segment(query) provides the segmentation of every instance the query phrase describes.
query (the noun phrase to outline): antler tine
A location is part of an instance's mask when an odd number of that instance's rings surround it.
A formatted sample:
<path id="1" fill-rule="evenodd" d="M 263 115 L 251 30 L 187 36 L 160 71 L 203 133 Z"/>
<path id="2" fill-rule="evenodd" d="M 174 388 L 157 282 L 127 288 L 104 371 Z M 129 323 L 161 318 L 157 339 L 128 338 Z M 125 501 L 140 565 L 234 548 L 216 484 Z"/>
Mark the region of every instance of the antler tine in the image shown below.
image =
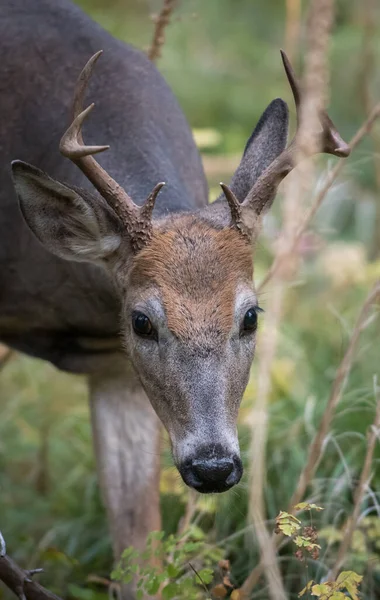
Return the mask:
<path id="1" fill-rule="evenodd" d="M 302 96 L 299 85 L 290 62 L 285 52 L 281 51 L 282 60 L 289 83 L 292 90 L 297 111 L 297 129 L 294 138 L 288 146 L 267 168 L 257 180 L 242 203 L 240 213 L 242 221 L 246 224 L 246 228 L 252 232 L 255 220 L 254 215 L 258 216 L 273 200 L 278 185 L 297 164 L 300 159 L 298 150 L 300 115 Z M 320 152 L 332 154 L 341 157 L 347 157 L 350 153 L 350 147 L 341 137 L 327 113 L 323 111 L 320 116 L 320 121 L 322 129 Z"/>
<path id="2" fill-rule="evenodd" d="M 299 125 L 299 121 L 300 117 L 299 110 L 301 104 L 301 100 L 300 87 L 293 69 L 291 64 L 285 52 L 281 49 L 280 51 L 283 64 L 287 77 L 290 86 L 292 91 L 296 108 L 297 124 L 297 128 Z"/>
<path id="3" fill-rule="evenodd" d="M 103 51 L 101 50 L 92 56 L 86 64 L 77 80 L 72 107 L 72 123 L 62 137 L 59 146 L 61 153 L 75 163 L 113 209 L 123 223 L 130 237 L 133 250 L 138 252 L 151 238 L 152 225 L 151 221 L 155 200 L 164 183 L 157 184 L 145 203 L 142 207 L 136 205 L 127 193 L 97 162 L 92 155 L 109 149 L 109 145 L 99 146 L 86 146 L 83 141 L 82 126 L 84 121 L 94 107 L 93 103 L 83 110 L 83 104 L 89 81 L 96 63 Z"/>
<path id="4" fill-rule="evenodd" d="M 62 154 L 66 157 L 72 160 L 102 152 L 109 149 L 110 145 L 98 146 L 87 146 L 83 144 L 83 141 L 81 129 L 84 121 L 95 105 L 92 103 L 83 111 L 78 114 L 61 139 L 59 148 Z"/>
<path id="5" fill-rule="evenodd" d="M 80 74 L 76 83 L 73 100 L 72 107 L 72 112 L 71 117 L 73 121 L 83 110 L 84 99 L 87 91 L 89 81 L 92 75 L 95 65 L 97 61 L 103 53 L 103 50 L 99 50 L 90 58 L 82 70 Z"/>
<path id="6" fill-rule="evenodd" d="M 74 93 L 74 97 L 71 111 L 72 115 L 72 123 L 62 137 L 60 143 L 60 150 L 63 155 L 73 160 L 74 159 L 102 152 L 109 149 L 109 145 L 99 146 L 85 146 L 83 142 L 82 131 L 81 129 L 84 121 L 95 105 L 92 103 L 87 109 L 83 110 L 83 104 L 89 81 L 96 63 L 103 52 L 101 49 L 89 59 L 78 78 Z"/>
<path id="7" fill-rule="evenodd" d="M 151 219 L 157 196 L 162 188 L 166 185 L 166 182 L 159 182 L 154 188 L 141 208 L 141 212 L 145 219 Z"/>
<path id="8" fill-rule="evenodd" d="M 335 155 L 339 157 L 345 157 L 349 156 L 351 150 L 349 145 L 343 140 L 328 115 L 326 111 L 322 111 L 320 118 L 322 129 L 321 152 Z M 301 90 L 293 69 L 291 64 L 285 52 L 281 50 L 281 55 L 284 67 L 293 95 L 296 108 L 297 118 L 297 130 L 298 130 L 300 123 Z"/>

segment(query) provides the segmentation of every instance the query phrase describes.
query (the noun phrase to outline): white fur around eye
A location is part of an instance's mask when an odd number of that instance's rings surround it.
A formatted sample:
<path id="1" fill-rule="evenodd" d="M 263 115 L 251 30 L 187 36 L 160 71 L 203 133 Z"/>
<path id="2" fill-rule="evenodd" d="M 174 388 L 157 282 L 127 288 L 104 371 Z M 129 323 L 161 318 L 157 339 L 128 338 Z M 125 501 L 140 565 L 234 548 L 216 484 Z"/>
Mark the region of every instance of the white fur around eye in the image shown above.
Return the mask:
<path id="1" fill-rule="evenodd" d="M 236 296 L 235 303 L 235 325 L 237 322 L 240 326 L 241 321 L 244 317 L 247 310 L 257 305 L 257 298 L 252 288 L 248 286 L 243 286 L 238 289 Z"/>

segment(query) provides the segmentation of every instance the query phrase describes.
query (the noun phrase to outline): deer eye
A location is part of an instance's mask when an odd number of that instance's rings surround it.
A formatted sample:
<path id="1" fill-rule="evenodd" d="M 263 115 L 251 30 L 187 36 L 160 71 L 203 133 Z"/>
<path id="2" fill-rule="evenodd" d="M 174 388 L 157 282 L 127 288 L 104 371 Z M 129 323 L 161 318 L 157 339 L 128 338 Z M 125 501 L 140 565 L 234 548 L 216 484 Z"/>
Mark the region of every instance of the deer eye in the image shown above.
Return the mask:
<path id="1" fill-rule="evenodd" d="M 257 312 L 256 310 L 253 306 L 252 308 L 248 309 L 244 317 L 242 327 L 243 333 L 247 333 L 255 331 L 257 327 Z"/>
<path id="2" fill-rule="evenodd" d="M 135 311 L 132 315 L 132 322 L 133 328 L 136 334 L 142 337 L 153 337 L 154 331 L 152 324 L 149 318 L 145 314 L 141 312 Z"/>

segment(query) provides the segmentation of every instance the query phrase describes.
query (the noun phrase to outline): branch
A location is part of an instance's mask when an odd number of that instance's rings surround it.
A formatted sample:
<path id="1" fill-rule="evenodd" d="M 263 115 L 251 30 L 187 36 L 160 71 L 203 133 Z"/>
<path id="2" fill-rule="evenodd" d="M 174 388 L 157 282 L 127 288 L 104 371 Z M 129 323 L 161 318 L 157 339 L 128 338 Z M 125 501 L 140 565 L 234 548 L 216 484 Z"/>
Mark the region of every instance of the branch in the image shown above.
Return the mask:
<path id="1" fill-rule="evenodd" d="M 177 536 L 181 537 L 181 536 L 185 534 L 189 528 L 192 520 L 197 509 L 197 503 L 198 497 L 194 489 L 189 489 L 187 493 L 188 493 L 187 503 L 186 506 L 185 513 L 179 523 L 177 532 Z"/>
<path id="2" fill-rule="evenodd" d="M 288 512 L 294 513 L 294 506 L 301 501 L 319 463 L 322 454 L 323 444 L 328 432 L 335 410 L 342 395 L 352 363 L 354 355 L 361 332 L 365 329 L 370 308 L 380 297 L 380 279 L 375 284 L 365 301 L 361 309 L 346 351 L 336 374 L 329 399 L 318 431 L 315 436 L 310 448 L 307 462 L 300 475 L 297 486 L 289 505 Z M 240 589 L 244 596 L 249 595 L 254 587 L 257 583 L 265 568 L 265 563 L 263 559 L 250 573 Z M 277 549 L 284 536 L 274 534 L 271 539 L 271 542 Z"/>
<path id="3" fill-rule="evenodd" d="M 148 51 L 148 56 L 151 61 L 155 62 L 161 55 L 161 49 L 165 41 L 165 29 L 170 22 L 171 15 L 178 0 L 164 0 L 163 6 L 159 15 L 154 18 L 155 24 L 155 28 L 153 37 L 151 45 Z"/>
<path id="4" fill-rule="evenodd" d="M 353 534 L 356 528 L 360 512 L 361 505 L 370 474 L 376 442 L 379 435 L 380 423 L 380 397 L 377 402 L 375 419 L 368 436 L 367 449 L 364 464 L 357 489 L 355 494 L 354 503 L 354 507 L 352 515 L 347 525 L 344 536 L 339 547 L 337 558 L 333 568 L 330 571 L 327 579 L 335 581 L 339 571 L 344 561 L 345 556 L 351 542 Z"/>
<path id="5" fill-rule="evenodd" d="M 292 278 L 297 267 L 296 252 L 289 253 L 288 248 L 298 225 L 299 206 L 308 192 L 313 176 L 310 162 L 303 161 L 294 176 L 288 181 L 283 206 L 283 224 L 281 240 L 276 249 L 276 257 L 284 268 L 276 272 L 273 293 L 269 299 L 265 331 L 260 341 L 261 351 L 259 357 L 257 381 L 257 394 L 251 416 L 252 441 L 251 445 L 250 502 L 250 512 L 268 585 L 268 595 L 271 600 L 279 600 L 287 597 L 283 584 L 276 554 L 276 547 L 266 525 L 265 495 L 266 475 L 266 451 L 268 432 L 268 402 L 272 386 L 271 369 L 276 356 L 278 341 L 278 333 L 283 315 L 287 283 Z M 319 150 L 320 140 L 316 133 L 319 129 L 319 116 L 326 103 L 328 76 L 328 63 L 327 54 L 330 32 L 333 16 L 333 0 L 311 0 L 308 24 L 308 46 L 306 55 L 303 91 L 298 139 L 300 159 L 309 154 L 311 149 Z M 244 584 L 244 593 L 250 592 L 249 586 Z"/>
<path id="6" fill-rule="evenodd" d="M 296 229 L 287 249 L 287 254 L 284 253 L 280 256 L 276 256 L 269 270 L 257 289 L 259 294 L 262 289 L 274 275 L 282 264 L 284 260 L 289 254 L 293 253 L 300 240 L 323 201 L 328 191 L 343 168 L 345 164 L 345 159 L 340 159 L 335 166 L 329 173 L 324 184 L 315 198 L 309 210 L 301 223 Z M 378 103 L 372 111 L 368 118 L 359 129 L 349 143 L 351 150 L 354 150 L 361 141 L 372 129 L 376 121 L 380 116 L 380 103 Z"/>
<path id="7" fill-rule="evenodd" d="M 57 596 L 46 589 L 38 583 L 32 580 L 33 575 L 42 571 L 42 569 L 25 570 L 20 568 L 6 553 L 6 545 L 3 537 L 0 531 L 0 580 L 21 600 L 62 600 Z"/>

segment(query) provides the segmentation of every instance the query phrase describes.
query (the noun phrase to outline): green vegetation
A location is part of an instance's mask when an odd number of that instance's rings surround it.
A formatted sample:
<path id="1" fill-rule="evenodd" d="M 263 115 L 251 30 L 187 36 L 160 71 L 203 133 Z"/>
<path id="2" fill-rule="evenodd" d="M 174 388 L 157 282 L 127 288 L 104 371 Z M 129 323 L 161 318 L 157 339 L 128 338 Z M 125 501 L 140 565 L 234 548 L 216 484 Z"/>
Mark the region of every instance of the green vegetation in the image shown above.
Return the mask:
<path id="1" fill-rule="evenodd" d="M 43 566 L 46 572 L 39 581 L 66 599 L 106 600 L 112 568 L 111 548 L 96 479 L 84 379 L 60 373 L 43 362 L 15 355 L 0 372 L 0 526 L 12 558 L 27 568 Z M 287 291 L 276 358 L 272 366 L 266 468 L 265 505 L 270 531 L 275 529 L 277 515 L 289 505 L 312 440 L 322 418 L 336 372 L 346 348 L 358 311 L 375 280 L 380 277 L 379 191 L 376 186 L 379 125 L 351 157 L 314 221 L 313 230 L 300 240 L 298 278 Z M 263 109 L 277 95 L 291 101 L 277 50 L 284 45 L 285 2 L 281 0 L 182 0 L 167 33 L 167 40 L 159 67 L 172 86 L 200 140 L 212 189 L 222 178 L 227 181 L 232 171 L 228 159 L 240 153 Z M 307 556 L 302 566 L 290 542 L 280 547 L 278 562 L 289 598 L 296 598 L 304 587 L 304 597 L 336 598 L 320 586 L 334 562 L 351 510 L 366 451 L 366 433 L 372 424 L 379 395 L 380 359 L 380 320 L 373 318 L 362 334 L 345 391 L 337 408 L 320 464 L 304 498 L 325 508 L 313 514 L 312 523 L 318 530 L 319 555 Z M 207 568 L 218 574 L 218 562 L 223 557 L 231 563 L 231 598 L 259 560 L 257 540 L 247 518 L 250 489 L 249 474 L 250 417 L 257 390 L 257 366 L 255 362 L 240 413 L 240 438 L 246 470 L 240 486 L 219 497 L 199 497 L 194 508 L 192 534 L 199 539 L 188 541 L 208 550 L 194 567 L 208 585 Z M 367 86 L 373 96 L 379 98 L 380 80 L 380 29 L 371 39 L 365 25 L 359 0 L 339 0 L 331 47 L 331 115 L 345 138 L 349 140 L 367 114 L 362 90 Z M 207 597 L 197 575 L 187 566 L 199 549 L 182 545 L 181 523 L 189 495 L 174 469 L 167 445 L 162 460 L 161 500 L 165 540 L 162 547 L 167 557 L 181 547 L 175 562 L 176 576 L 167 562 L 163 571 L 145 573 L 145 586 L 175 580 L 178 574 L 188 582 L 188 598 Z M 362 577 L 359 594 L 366 600 L 380 597 L 380 450 L 377 444 L 369 483 L 361 504 L 360 519 L 347 552 L 344 567 Z M 160 2 L 112 0 L 80 0 L 80 4 L 115 35 L 145 49 L 149 44 L 153 27 L 149 20 L 149 12 L 160 9 Z M 256 281 L 263 277 L 272 261 L 274 241 L 280 228 L 281 194 L 256 249 Z M 331 591 L 339 599 L 347 591 L 356 599 L 354 575 Z M 268 598 L 267 582 L 262 576 L 251 597 L 264 600 Z M 260 305 L 265 308 L 271 293 L 270 285 L 260 294 Z M 372 52 L 369 67 L 363 49 L 367 38 Z M 133 556 L 122 571 L 126 577 L 138 556 Z M 0 599 L 12 597 L 0 587 Z M 380 25 L 378 8 L 372 19 Z M 301 63 L 302 47 L 295 62 Z"/>

